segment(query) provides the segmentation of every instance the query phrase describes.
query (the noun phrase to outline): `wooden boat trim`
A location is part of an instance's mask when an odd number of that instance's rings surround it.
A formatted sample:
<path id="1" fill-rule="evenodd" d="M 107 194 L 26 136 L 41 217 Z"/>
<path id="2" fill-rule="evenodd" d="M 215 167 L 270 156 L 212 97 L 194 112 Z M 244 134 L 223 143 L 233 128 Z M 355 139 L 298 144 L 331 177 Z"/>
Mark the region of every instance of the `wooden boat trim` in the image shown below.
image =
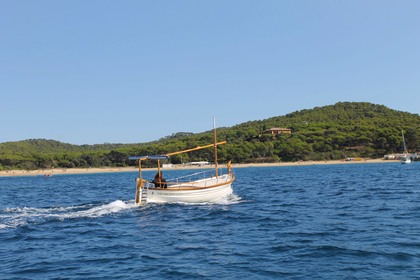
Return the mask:
<path id="1" fill-rule="evenodd" d="M 235 178 L 236 177 L 232 174 L 231 173 L 232 179 L 226 182 L 221 183 L 214 185 L 205 187 L 187 186 L 176 187 L 160 188 L 144 188 L 148 190 L 169 191 L 174 191 L 193 190 L 201 190 L 214 188 L 226 185 L 231 184 L 234 182 Z M 182 184 L 184 183 L 181 183 L 178 185 Z M 190 183 L 189 181 L 187 184 Z"/>
<path id="2" fill-rule="evenodd" d="M 193 148 L 180 151 L 178 151 L 170 153 L 165 154 L 165 156 L 170 156 L 179 154 L 186 153 L 194 151 L 211 147 L 219 145 L 222 145 L 227 143 L 227 141 L 223 141 L 213 144 L 209 144 L 204 146 L 200 146 Z"/>

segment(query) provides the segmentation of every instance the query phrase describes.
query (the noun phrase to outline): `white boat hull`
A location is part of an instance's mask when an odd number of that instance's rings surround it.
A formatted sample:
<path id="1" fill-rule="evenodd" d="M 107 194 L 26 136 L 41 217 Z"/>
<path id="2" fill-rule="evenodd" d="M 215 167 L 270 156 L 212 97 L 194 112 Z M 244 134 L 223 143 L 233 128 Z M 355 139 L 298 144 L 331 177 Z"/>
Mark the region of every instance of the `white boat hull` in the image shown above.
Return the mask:
<path id="1" fill-rule="evenodd" d="M 402 159 L 401 158 L 401 163 L 404 164 L 410 164 L 412 162 L 410 157 L 406 157 Z"/>
<path id="2" fill-rule="evenodd" d="M 197 203 L 209 202 L 218 200 L 231 194 L 233 191 L 231 187 L 234 178 L 232 174 L 227 174 L 218 177 L 200 180 L 198 181 L 186 183 L 176 184 L 169 186 L 165 189 L 161 188 L 148 188 L 147 186 L 143 187 L 142 192 L 147 192 L 147 202 L 158 203 L 178 202 Z"/>

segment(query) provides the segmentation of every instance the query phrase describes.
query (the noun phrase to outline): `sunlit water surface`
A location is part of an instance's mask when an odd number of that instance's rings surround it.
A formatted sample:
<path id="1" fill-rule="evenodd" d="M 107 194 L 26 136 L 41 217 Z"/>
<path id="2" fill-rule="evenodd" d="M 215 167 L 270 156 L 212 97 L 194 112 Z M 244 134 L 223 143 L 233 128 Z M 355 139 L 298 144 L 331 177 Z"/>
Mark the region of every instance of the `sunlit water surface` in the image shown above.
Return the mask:
<path id="1" fill-rule="evenodd" d="M 136 173 L 117 173 L 82 175 L 56 175 L 52 177 L 24 177 L 0 178 L 0 279 L 252 279 L 419 279 L 420 275 L 420 162 L 405 166 L 398 163 L 380 164 L 321 165 L 285 167 L 239 168 L 235 170 L 237 179 L 233 185 L 234 195 L 215 203 L 193 204 L 149 204 L 141 208 L 134 205 L 134 198 Z M 166 177 L 182 175 L 184 171 L 165 171 Z M 146 172 L 146 177 L 153 178 L 154 172 Z"/>

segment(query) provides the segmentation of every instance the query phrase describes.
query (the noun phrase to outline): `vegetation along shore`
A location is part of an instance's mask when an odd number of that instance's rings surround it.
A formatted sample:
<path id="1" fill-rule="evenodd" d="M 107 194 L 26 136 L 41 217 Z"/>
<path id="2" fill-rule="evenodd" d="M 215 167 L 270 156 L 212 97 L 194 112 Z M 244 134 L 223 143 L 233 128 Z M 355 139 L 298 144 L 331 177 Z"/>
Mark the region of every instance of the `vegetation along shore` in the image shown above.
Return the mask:
<path id="1" fill-rule="evenodd" d="M 341 102 L 333 105 L 298 111 L 282 116 L 273 117 L 268 119 L 251 121 L 230 127 L 218 128 L 218 139 L 225 140 L 229 143 L 219 148 L 218 156 L 221 163 L 231 160 L 235 164 L 291 164 L 295 165 L 310 162 L 341 161 L 347 158 L 382 159 L 386 154 L 398 154 L 404 150 L 400 131 L 404 132 L 406 144 L 410 153 L 420 152 L 420 115 L 394 110 L 381 105 L 362 102 Z M 72 169 L 91 170 L 97 168 L 104 170 L 118 170 L 124 168 L 134 168 L 136 163 L 127 158 L 132 155 L 159 154 L 201 146 L 213 141 L 212 130 L 200 133 L 179 132 L 155 141 L 146 143 L 122 144 L 73 145 L 52 140 L 36 139 L 0 143 L 0 171 L 4 174 L 21 170 L 31 173 L 41 170 L 65 170 L 68 174 Z M 171 157 L 166 164 L 180 165 L 196 161 L 209 161 L 213 158 L 212 151 L 204 150 L 185 155 L 176 155 Z"/>

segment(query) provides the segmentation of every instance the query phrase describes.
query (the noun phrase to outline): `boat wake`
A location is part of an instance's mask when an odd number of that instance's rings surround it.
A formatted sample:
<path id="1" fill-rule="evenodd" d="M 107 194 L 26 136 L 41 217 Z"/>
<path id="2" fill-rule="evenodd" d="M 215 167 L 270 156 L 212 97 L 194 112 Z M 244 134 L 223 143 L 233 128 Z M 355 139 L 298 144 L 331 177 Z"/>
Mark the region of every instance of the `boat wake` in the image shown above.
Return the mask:
<path id="1" fill-rule="evenodd" d="M 243 202 L 242 199 L 238 195 L 234 194 L 229 194 L 231 195 L 222 198 L 213 202 L 216 204 L 223 204 L 228 205 L 237 204 Z"/>
<path id="2" fill-rule="evenodd" d="M 52 219 L 63 221 L 67 219 L 86 218 L 96 218 L 111 214 L 117 213 L 129 209 L 137 207 L 133 201 L 126 202 L 119 200 L 117 200 L 107 204 L 97 205 L 88 204 L 90 205 L 71 206 L 63 207 L 41 208 L 24 207 L 22 208 L 6 208 L 0 210 L 0 230 L 10 228 L 15 228 L 31 223 L 37 223 Z"/>
<path id="3" fill-rule="evenodd" d="M 117 200 L 110 203 L 98 205 L 91 204 L 75 206 L 56 207 L 44 208 L 23 207 L 21 208 L 10 208 L 0 209 L 0 230 L 15 228 L 29 224 L 38 224 L 47 221 L 55 220 L 62 221 L 70 219 L 87 218 L 96 218 L 117 213 L 129 209 L 137 208 L 138 207 L 134 202 L 134 200 L 123 202 L 125 201 Z M 181 203 L 179 204 L 192 205 L 231 205 L 243 202 L 241 198 L 234 194 L 233 194 L 211 202 L 195 203 Z"/>
<path id="4" fill-rule="evenodd" d="M 207 202 L 170 202 L 173 204 L 194 205 L 230 205 L 242 203 L 244 201 L 238 195 L 234 194 L 230 194 L 230 195 L 223 197 L 219 199 Z"/>

